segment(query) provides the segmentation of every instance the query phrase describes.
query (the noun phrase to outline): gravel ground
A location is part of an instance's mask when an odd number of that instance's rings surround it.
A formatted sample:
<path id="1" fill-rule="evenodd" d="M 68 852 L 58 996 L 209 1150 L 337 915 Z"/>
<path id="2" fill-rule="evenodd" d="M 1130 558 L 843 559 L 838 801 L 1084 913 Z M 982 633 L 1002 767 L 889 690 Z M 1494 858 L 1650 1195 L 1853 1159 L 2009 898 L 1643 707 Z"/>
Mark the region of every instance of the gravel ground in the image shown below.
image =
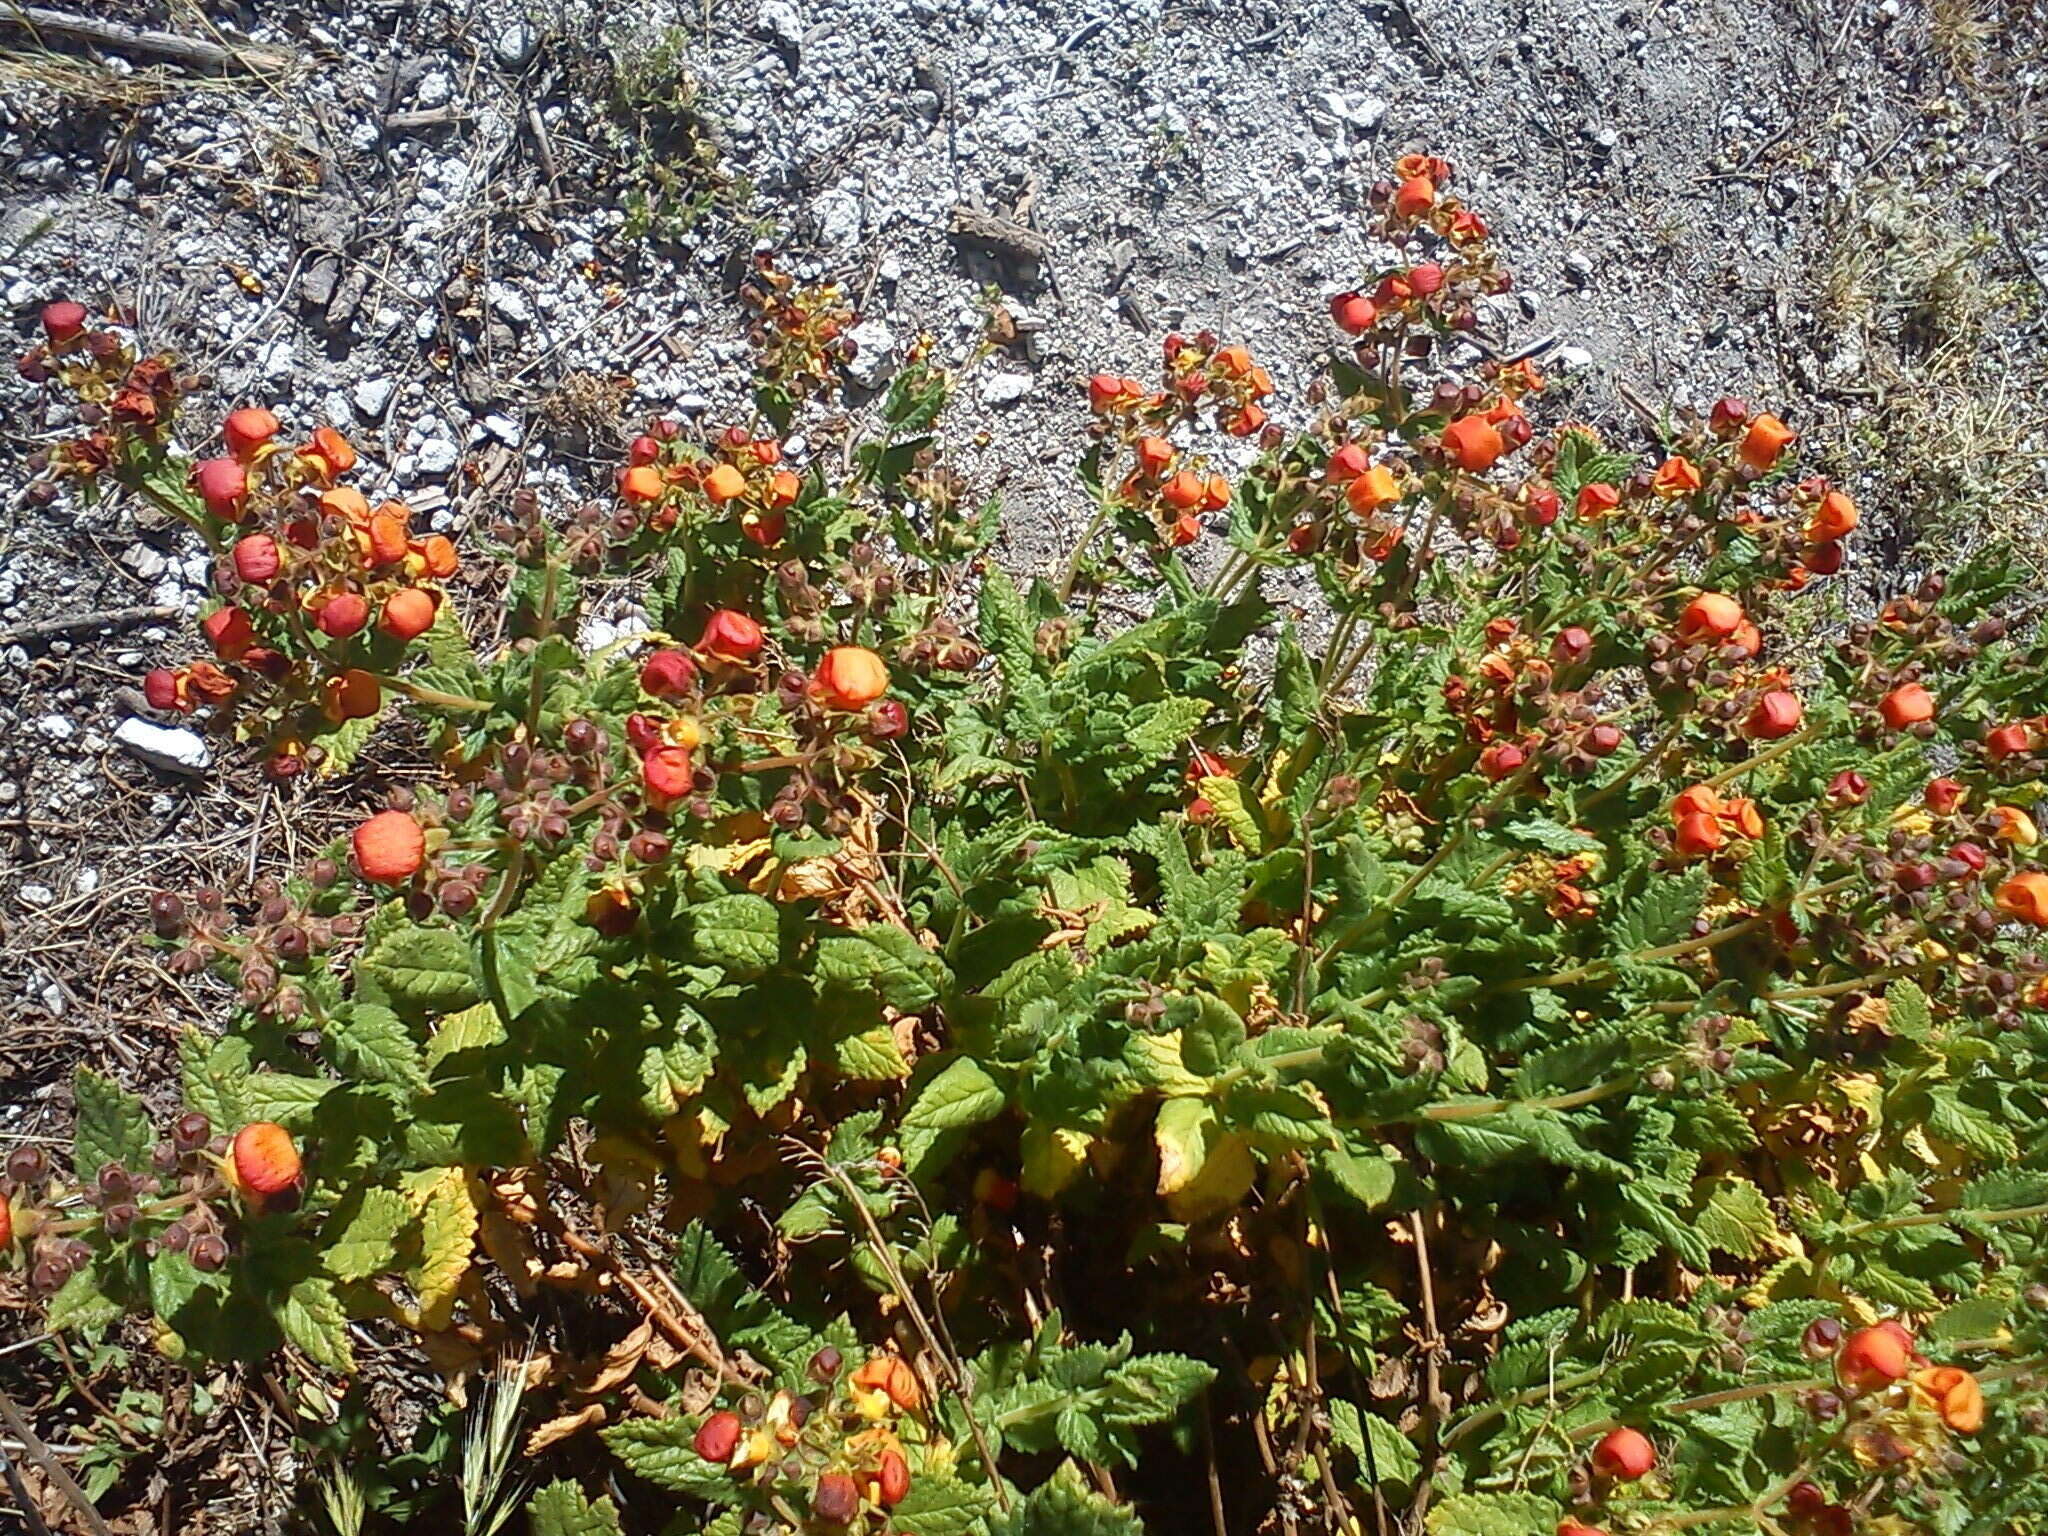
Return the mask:
<path id="1" fill-rule="evenodd" d="M 562 506 L 604 489 L 620 431 L 658 412 L 721 421 L 745 399 L 736 280 L 757 241 L 848 282 L 863 302 L 861 374 L 873 386 L 919 330 L 964 359 L 999 301 L 1019 336 L 965 382 L 961 466 L 1007 504 L 1009 558 L 1029 569 L 1063 545 L 1084 507 L 1069 473 L 1087 370 L 1151 371 L 1165 329 L 1205 323 L 1249 343 L 1278 379 L 1284 422 L 1331 335 L 1322 304 L 1374 258 L 1358 227 L 1365 190 L 1401 151 L 1443 153 L 1508 245 L 1519 283 L 1482 322 L 1496 350 L 1538 347 L 1576 415 L 1633 425 L 1626 403 L 1741 393 L 1782 403 L 1839 465 L 1866 468 L 1901 382 L 2039 370 L 2041 334 L 2027 323 L 2048 261 L 2037 116 L 2048 16 L 2025 4 L 1975 11 L 1970 0 L 1446 4 L 1444 0 L 754 0 L 713 8 L 542 6 L 301 0 L 242 7 L 181 3 L 91 11 L 101 21 L 278 50 L 282 68 L 209 77 L 160 66 L 133 44 L 86 47 L 0 19 L 0 298 L 21 345 L 49 297 L 133 310 L 142 339 L 205 368 L 220 404 L 269 403 L 294 429 L 336 423 L 365 450 L 370 491 L 401 494 L 459 537 L 524 479 Z M 63 427 L 9 371 L 0 396 L 0 854 L 0 1140 L 63 1135 L 73 1061 L 160 1086 L 171 1032 L 220 1002 L 179 988 L 138 941 L 150 888 L 244 879 L 365 804 L 387 762 L 339 783 L 263 792 L 230 745 L 156 729 L 132 684 L 146 665 L 186 652 L 208 567 L 191 538 L 129 505 L 35 507 L 21 499 L 27 453 Z M 1041 260 L 954 235 L 959 208 L 1027 228 Z M 2028 417 L 1995 458 L 2038 491 L 2040 441 Z M 1905 508 L 1876 507 L 1902 562 L 1918 531 Z"/>

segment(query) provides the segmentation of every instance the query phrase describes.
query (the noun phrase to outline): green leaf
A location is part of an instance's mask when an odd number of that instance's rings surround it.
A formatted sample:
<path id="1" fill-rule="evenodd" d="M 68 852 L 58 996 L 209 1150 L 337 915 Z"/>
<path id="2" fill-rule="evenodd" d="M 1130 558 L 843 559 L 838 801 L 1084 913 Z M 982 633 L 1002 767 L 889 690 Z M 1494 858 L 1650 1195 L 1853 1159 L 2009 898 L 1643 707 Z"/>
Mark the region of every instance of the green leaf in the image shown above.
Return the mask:
<path id="1" fill-rule="evenodd" d="M 95 1332 L 118 1320 L 125 1312 L 121 1303 L 104 1292 L 96 1267 L 89 1267 L 71 1275 L 50 1299 L 44 1319 L 46 1328 L 53 1333 L 70 1331 Z"/>
<path id="2" fill-rule="evenodd" d="M 622 1527 L 615 1507 L 609 1497 L 601 1496 L 593 1503 L 578 1485 L 568 1480 L 558 1480 L 535 1491 L 527 1505 L 529 1536 L 623 1536 Z"/>
<path id="3" fill-rule="evenodd" d="M 425 1088 L 426 1080 L 419 1046 L 405 1022 L 393 1011 L 373 1004 L 355 1004 L 330 1018 L 325 1036 L 337 1063 L 345 1071 L 369 1081 L 387 1083 L 414 1091 Z"/>
<path id="4" fill-rule="evenodd" d="M 920 1011 L 935 1002 L 944 983 L 944 967 L 936 956 L 922 948 L 911 934 L 893 923 L 876 923 L 848 933 L 833 933 L 818 941 L 813 972 L 821 991 L 833 988 L 879 997 L 888 1005 L 904 1013 Z"/>
<path id="5" fill-rule="evenodd" d="M 1332 1398 L 1329 1403 L 1333 1432 L 1339 1444 L 1352 1453 L 1367 1486 L 1397 1485 L 1405 1488 L 1414 1486 L 1420 1471 L 1420 1456 L 1413 1443 L 1392 1424 L 1377 1415 L 1365 1413 L 1348 1400 Z"/>
<path id="6" fill-rule="evenodd" d="M 1661 946 L 1680 937 L 1698 914 L 1708 887 L 1708 871 L 1703 867 L 1693 867 L 1680 876 L 1658 875 L 1622 916 L 1615 929 L 1613 942 L 1618 950 L 1637 951 Z"/>
<path id="7" fill-rule="evenodd" d="M 917 1474 L 906 1497 L 890 1513 L 891 1527 L 903 1536 L 978 1536 L 996 1507 L 990 1490 L 965 1483 L 942 1473 L 927 1471 Z"/>
<path id="8" fill-rule="evenodd" d="M 423 926 L 403 921 L 370 941 L 356 964 L 359 983 L 367 982 L 382 999 L 414 1012 L 451 1012 L 475 1002 L 479 995 L 473 975 L 468 946 L 462 934 L 448 928 Z"/>
<path id="9" fill-rule="evenodd" d="M 694 909 L 690 914 L 692 941 L 697 954 L 705 963 L 719 966 L 738 979 L 755 977 L 774 965 L 780 953 L 779 920 L 775 906 L 752 893 L 737 893 L 715 898 Z"/>
<path id="10" fill-rule="evenodd" d="M 1211 804 L 1217 821 L 1242 849 L 1255 854 L 1264 850 L 1263 831 L 1242 783 L 1232 778 L 1205 775 L 1199 782 L 1199 793 Z"/>
<path id="11" fill-rule="evenodd" d="M 325 1271 L 338 1281 L 358 1281 L 392 1269 L 397 1265 L 396 1238 L 411 1223 L 413 1212 L 403 1195 L 394 1189 L 366 1187 L 341 1209 L 323 1234 L 322 1260 Z"/>
<path id="12" fill-rule="evenodd" d="M 1766 1194 L 1749 1179 L 1733 1176 L 1716 1181 L 1707 1203 L 1695 1218 L 1701 1236 L 1710 1246 L 1740 1258 L 1754 1258 L 1770 1249 L 1779 1237 L 1779 1228 Z"/>
<path id="13" fill-rule="evenodd" d="M 702 1418 L 680 1416 L 662 1420 L 633 1420 L 602 1430 L 602 1439 L 629 1471 L 663 1489 L 696 1497 L 721 1506 L 739 1503 L 738 1488 L 726 1466 L 705 1460 L 695 1452 L 691 1443 Z"/>
<path id="14" fill-rule="evenodd" d="M 74 1074 L 74 1094 L 77 1111 L 73 1159 L 76 1176 L 81 1183 L 90 1183 L 107 1164 L 117 1164 L 138 1172 L 145 1171 L 154 1139 L 150 1122 L 141 1100 L 91 1069 L 80 1066 Z"/>
<path id="15" fill-rule="evenodd" d="M 955 1060 L 923 1087 L 904 1114 L 901 1123 L 905 1132 L 931 1132 L 969 1128 L 1000 1115 L 1007 1101 L 1003 1089 L 978 1062 L 963 1056 Z"/>
<path id="16" fill-rule="evenodd" d="M 324 1097 L 339 1085 L 335 1080 L 275 1072 L 254 1072 L 244 1078 L 240 1085 L 240 1095 L 248 1119 L 273 1121 L 295 1131 L 308 1129 L 314 1111 Z"/>
<path id="17" fill-rule="evenodd" d="M 1143 1526 L 1136 1513 L 1124 1506 L 1115 1505 L 1090 1490 L 1075 1464 L 1066 1461 L 1049 1481 L 1036 1489 L 1015 1509 L 1007 1520 L 995 1523 L 991 1528 L 1002 1536 L 1144 1536 Z"/>
<path id="18" fill-rule="evenodd" d="M 1557 1502 L 1527 1493 L 1468 1493 L 1451 1496 L 1432 1508 L 1425 1523 L 1430 1536 L 1534 1536 L 1554 1530 L 1564 1514 Z"/>
<path id="19" fill-rule="evenodd" d="M 286 1338 L 317 1363 L 338 1371 L 352 1371 L 355 1363 L 348 1332 L 347 1317 L 330 1280 L 320 1275 L 309 1275 L 294 1282 L 275 1310 L 277 1321 Z"/>

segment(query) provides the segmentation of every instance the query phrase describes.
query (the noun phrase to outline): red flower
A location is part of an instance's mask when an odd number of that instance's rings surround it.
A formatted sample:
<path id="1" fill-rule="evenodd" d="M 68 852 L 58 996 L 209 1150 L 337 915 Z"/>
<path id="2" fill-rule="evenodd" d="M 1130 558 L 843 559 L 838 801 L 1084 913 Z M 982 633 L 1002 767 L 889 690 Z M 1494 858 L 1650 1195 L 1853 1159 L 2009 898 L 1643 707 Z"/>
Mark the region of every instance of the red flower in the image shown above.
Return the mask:
<path id="1" fill-rule="evenodd" d="M 192 472 L 192 482 L 211 516 L 230 521 L 238 520 L 247 488 L 246 474 L 242 464 L 232 458 L 217 458 L 197 462 Z"/>
<path id="2" fill-rule="evenodd" d="M 276 577 L 281 567 L 280 553 L 276 541 L 266 534 L 253 534 L 238 540 L 232 550 L 232 560 L 237 575 L 245 582 L 258 585 L 268 583 Z"/>
<path id="3" fill-rule="evenodd" d="M 321 605 L 316 615 L 316 627 L 331 638 L 343 639 L 358 633 L 368 621 L 369 609 L 367 601 L 361 594 L 351 591 L 344 591 L 329 598 Z"/>
<path id="4" fill-rule="evenodd" d="M 687 694 L 695 684 L 698 669 L 688 653 L 679 649 L 661 649 L 650 654 L 643 663 L 638 677 L 642 691 L 657 699 Z"/>
<path id="5" fill-rule="evenodd" d="M 1803 706 L 1797 695 L 1781 689 L 1766 692 L 1757 701 L 1745 722 L 1745 733 L 1756 739 L 1775 740 L 1789 735 L 1799 727 L 1803 716 Z"/>
<path id="6" fill-rule="evenodd" d="M 1371 330 L 1377 322 L 1378 317 L 1376 307 L 1370 299 L 1354 290 L 1335 296 L 1329 304 L 1333 320 L 1345 332 L 1355 335 Z"/>
<path id="7" fill-rule="evenodd" d="M 84 306 L 74 301 L 60 300 L 45 305 L 41 312 L 40 321 L 50 345 L 61 350 L 82 333 L 88 316 Z"/>
<path id="8" fill-rule="evenodd" d="M 201 621 L 201 629 L 219 657 L 231 661 L 240 659 L 255 641 L 254 631 L 245 612 L 238 607 L 228 606 L 217 610 Z"/>
<path id="9" fill-rule="evenodd" d="M 680 746 L 664 744 L 650 749 L 642 759 L 642 776 L 646 790 L 662 804 L 688 794 L 694 784 L 690 753 Z"/>
<path id="10" fill-rule="evenodd" d="M 750 617 L 735 610 L 723 609 L 713 613 L 707 621 L 698 648 L 708 654 L 722 660 L 739 663 L 751 661 L 759 655 L 765 642 L 764 632 L 759 624 Z"/>
<path id="11" fill-rule="evenodd" d="M 1594 1447 L 1591 1458 L 1592 1469 L 1601 1477 L 1619 1480 L 1636 1480 L 1647 1474 L 1655 1464 L 1656 1455 L 1654 1446 L 1646 1436 L 1636 1429 L 1624 1427 L 1610 1431 Z"/>

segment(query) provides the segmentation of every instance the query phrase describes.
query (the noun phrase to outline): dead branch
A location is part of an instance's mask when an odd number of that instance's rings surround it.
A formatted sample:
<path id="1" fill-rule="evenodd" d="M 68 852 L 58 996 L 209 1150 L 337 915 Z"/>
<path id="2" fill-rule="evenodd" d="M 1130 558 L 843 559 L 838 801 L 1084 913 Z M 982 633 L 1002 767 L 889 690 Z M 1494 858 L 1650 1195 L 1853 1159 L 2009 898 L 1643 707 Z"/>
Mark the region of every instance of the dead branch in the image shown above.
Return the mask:
<path id="1" fill-rule="evenodd" d="M 40 42 L 46 40 L 95 47 L 181 66 L 203 74 L 222 75 L 240 72 L 261 74 L 289 72 L 297 62 L 296 56 L 284 50 L 252 43 L 226 46 L 165 31 L 132 27 L 118 22 L 68 14 L 45 7 L 7 7 L 0 10 L 0 24 L 27 31 Z"/>

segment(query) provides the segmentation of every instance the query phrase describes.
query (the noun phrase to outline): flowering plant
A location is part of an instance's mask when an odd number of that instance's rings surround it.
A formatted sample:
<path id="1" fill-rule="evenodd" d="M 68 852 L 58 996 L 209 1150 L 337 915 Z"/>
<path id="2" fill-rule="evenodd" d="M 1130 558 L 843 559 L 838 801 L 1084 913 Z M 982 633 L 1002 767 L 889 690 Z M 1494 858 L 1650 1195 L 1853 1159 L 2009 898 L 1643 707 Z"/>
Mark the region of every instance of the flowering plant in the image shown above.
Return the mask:
<path id="1" fill-rule="evenodd" d="M 840 290 L 756 275 L 760 416 L 700 439 L 660 421 L 633 443 L 613 502 L 552 520 L 525 494 L 463 567 L 504 573 L 503 630 L 460 623 L 455 551 L 349 486 L 355 453 L 329 429 L 291 447 L 267 411 L 236 411 L 215 459 L 177 447 L 175 374 L 61 304 L 23 367 L 77 392 L 90 429 L 49 456 L 58 486 L 129 489 L 183 510 L 220 556 L 210 659 L 150 676 L 150 700 L 261 741 L 272 773 L 343 769 L 381 711 L 401 706 L 427 733 L 418 779 L 302 871 L 237 892 L 162 893 L 151 910 L 175 971 L 221 971 L 242 1000 L 224 1033 L 184 1037 L 185 1114 L 160 1141 L 136 1099 L 85 1071 L 72 1170 L 11 1159 L 11 1243 L 57 1330 L 145 1311 L 172 1356 L 247 1358 L 278 1349 L 337 1387 L 358 1369 L 355 1322 L 404 1332 L 456 1380 L 555 1318 L 524 1383 L 551 1408 L 528 1444 L 563 1473 L 531 1505 L 540 1533 L 642 1529 L 680 1495 L 679 1530 L 1432 1532 L 2004 1532 L 2043 1519 L 2048 887 L 2034 814 L 2048 752 L 2048 688 L 2038 616 L 1996 550 L 1841 619 L 1859 509 L 1844 489 L 1796 473 L 1793 429 L 1737 400 L 1673 417 L 1647 459 L 1547 411 L 1531 362 L 1462 363 L 1480 300 L 1510 286 L 1490 233 L 1441 160 L 1410 156 L 1373 200 L 1394 264 L 1330 303 L 1341 342 L 1295 421 L 1247 350 L 1208 333 L 1167 337 L 1158 379 L 1095 375 L 1081 476 L 1095 513 L 1061 568 L 1023 586 L 985 558 L 997 509 L 973 506 L 936 432 L 953 381 L 914 345 L 865 426 L 835 401 L 854 319 Z M 589 575 L 640 580 L 658 630 L 587 652 L 574 642 Z M 631 1477 L 598 1498 L 576 1453 L 595 1433 Z M 1281 581 L 1313 584 L 1321 615 L 1288 617 Z"/>

